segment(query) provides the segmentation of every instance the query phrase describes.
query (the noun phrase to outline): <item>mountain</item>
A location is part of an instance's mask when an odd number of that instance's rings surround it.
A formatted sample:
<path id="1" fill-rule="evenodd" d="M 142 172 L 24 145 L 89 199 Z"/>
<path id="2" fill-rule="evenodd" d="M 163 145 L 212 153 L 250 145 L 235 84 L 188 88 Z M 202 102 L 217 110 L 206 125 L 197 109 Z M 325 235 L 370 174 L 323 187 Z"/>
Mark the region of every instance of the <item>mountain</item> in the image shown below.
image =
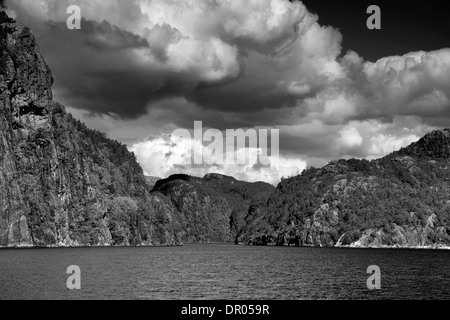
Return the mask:
<path id="1" fill-rule="evenodd" d="M 88 128 L 65 111 L 64 107 L 53 100 L 51 87 L 53 82 L 52 75 L 30 30 L 0 11 L 0 247 L 42 246 L 159 245 L 175 245 L 185 242 L 221 242 L 233 240 L 235 229 L 239 228 L 252 196 L 261 191 L 273 191 L 271 185 L 243 183 L 226 176 L 208 175 L 203 179 L 184 176 L 174 176 L 161 181 L 151 177 L 145 177 L 133 154 L 128 151 L 125 145 L 109 139 L 102 133 Z"/>
<path id="2" fill-rule="evenodd" d="M 410 145 L 381 159 L 371 161 L 354 159 L 334 161 L 320 169 L 312 168 L 305 170 L 301 175 L 283 180 L 265 202 L 251 204 L 251 209 L 246 217 L 247 225 L 238 233 L 237 241 L 241 243 L 311 246 L 390 247 L 450 247 L 450 129 L 429 133 L 417 142 Z"/>
<path id="3" fill-rule="evenodd" d="M 266 198 L 275 189 L 272 185 L 262 182 L 250 183 L 237 180 L 231 177 L 218 174 L 207 174 L 203 179 L 180 174 L 156 182 L 152 193 L 159 193 L 169 198 L 172 205 L 179 213 L 173 218 L 182 225 L 183 235 L 187 242 L 229 242 L 234 241 L 238 231 L 245 223 L 244 218 L 248 211 L 250 203 L 261 197 Z"/>

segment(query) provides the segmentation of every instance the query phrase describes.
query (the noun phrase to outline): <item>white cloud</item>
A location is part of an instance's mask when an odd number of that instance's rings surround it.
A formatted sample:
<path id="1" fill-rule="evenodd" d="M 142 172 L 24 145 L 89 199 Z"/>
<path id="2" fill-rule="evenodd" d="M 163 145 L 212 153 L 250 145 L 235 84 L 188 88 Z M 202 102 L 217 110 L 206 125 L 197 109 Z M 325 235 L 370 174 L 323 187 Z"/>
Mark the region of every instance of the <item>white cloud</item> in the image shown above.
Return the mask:
<path id="1" fill-rule="evenodd" d="M 401 136 L 396 136 L 389 134 L 378 133 L 380 134 L 370 137 L 370 147 L 368 151 L 369 156 L 367 157 L 370 159 L 375 159 L 396 151 L 400 150 L 401 148 L 405 147 L 414 142 L 418 141 L 420 137 L 416 135 L 412 134 L 408 134 Z"/>
<path id="2" fill-rule="evenodd" d="M 431 52 L 414 52 L 400 56 L 394 56 L 381 59 L 374 63 L 368 62 L 364 64 L 364 73 L 368 80 L 370 92 L 373 96 L 370 107 L 378 108 L 383 113 L 395 115 L 419 115 L 426 116 L 426 113 L 437 111 L 434 109 L 450 108 L 448 97 L 450 96 L 450 49 L 442 49 Z"/>
<path id="3" fill-rule="evenodd" d="M 223 153 L 219 155 L 212 152 L 207 152 L 213 155 L 213 164 L 208 165 L 203 160 L 203 164 L 193 165 L 193 157 L 198 156 L 205 161 L 202 151 L 207 149 L 209 145 L 193 139 L 186 139 L 170 135 L 165 136 L 152 139 L 131 145 L 129 149 L 136 154 L 137 160 L 142 166 L 146 175 L 154 176 L 164 178 L 180 172 L 196 176 L 202 176 L 208 173 L 218 173 L 235 177 L 235 178 L 250 182 L 261 181 L 267 182 L 275 185 L 284 177 L 300 174 L 302 170 L 306 168 L 306 162 L 294 157 L 281 156 L 276 163 L 273 158 L 269 154 L 270 166 L 264 166 L 257 165 L 248 161 L 246 164 L 233 164 L 217 165 L 219 156 L 225 160 L 229 152 L 234 157 L 241 153 L 253 154 L 253 157 L 249 155 L 246 159 L 256 158 L 263 150 L 252 148 L 247 148 L 236 150 L 224 149 Z"/>
<path id="4" fill-rule="evenodd" d="M 175 71 L 191 71 L 199 76 L 201 80 L 210 82 L 219 81 L 228 77 L 237 77 L 240 68 L 237 59 L 237 49 L 225 43 L 221 40 L 217 38 L 212 38 L 206 42 L 200 42 L 190 39 L 183 39 L 168 46 L 167 51 L 168 62 Z"/>
<path id="5" fill-rule="evenodd" d="M 347 127 L 346 127 L 340 131 L 340 136 L 338 139 L 340 145 L 344 148 L 349 149 L 356 148 L 361 146 L 363 142 L 363 139 L 360 134 L 358 130 L 354 127 L 349 126 Z"/>

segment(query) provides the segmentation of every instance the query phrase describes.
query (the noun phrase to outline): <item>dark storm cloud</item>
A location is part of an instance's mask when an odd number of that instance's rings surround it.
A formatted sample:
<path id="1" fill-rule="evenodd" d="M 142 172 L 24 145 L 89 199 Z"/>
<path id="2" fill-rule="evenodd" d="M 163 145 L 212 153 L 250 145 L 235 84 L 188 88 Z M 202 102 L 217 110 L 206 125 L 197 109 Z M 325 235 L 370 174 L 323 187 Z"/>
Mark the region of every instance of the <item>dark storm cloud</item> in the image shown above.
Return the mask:
<path id="1" fill-rule="evenodd" d="M 83 29 L 76 31 L 69 31 L 63 23 L 49 23 L 46 30 L 39 38 L 43 52 L 49 62 L 55 78 L 55 90 L 58 98 L 71 106 L 88 111 L 93 114 L 115 114 L 120 117 L 127 118 L 135 118 L 147 113 L 147 106 L 154 101 L 173 96 L 182 95 L 184 90 L 191 90 L 190 80 L 186 74 L 181 74 L 171 70 L 163 71 L 136 60 L 136 51 L 143 55 L 150 54 L 151 50 L 147 40 L 110 24 L 106 21 L 99 23 L 87 20 L 82 20 Z"/>
<path id="2" fill-rule="evenodd" d="M 106 21 L 99 23 L 82 19 L 83 28 L 80 30 L 86 40 L 86 45 L 100 51 L 111 50 L 124 50 L 136 48 L 144 48 L 149 47 L 148 41 L 133 33 L 122 30 L 119 28 L 110 24 Z M 61 29 L 57 27 L 58 30 L 61 31 Z"/>
<path id="3" fill-rule="evenodd" d="M 299 35 L 306 33 L 316 20 L 300 5 L 289 7 L 275 0 L 273 8 L 251 4 L 245 5 L 255 13 L 256 20 L 250 20 L 236 4 L 217 3 L 204 8 L 212 14 L 203 13 L 205 28 L 199 28 L 198 20 L 193 15 L 197 7 L 193 1 L 185 7 L 186 20 L 180 19 L 150 25 L 152 17 L 134 16 L 134 20 L 147 19 L 135 33 L 129 32 L 105 19 L 101 23 L 85 18 L 79 31 L 67 30 L 64 22 L 42 22 L 46 24 L 36 35 L 55 76 L 55 91 L 63 102 L 73 107 L 86 110 L 94 114 L 114 114 L 125 119 L 141 116 L 162 99 L 177 97 L 196 104 L 203 110 L 244 113 L 259 112 L 265 108 L 274 109 L 294 106 L 299 97 L 305 97 L 323 83 L 308 84 L 307 93 L 294 93 L 286 91 L 292 79 L 285 79 L 284 71 L 301 62 L 297 51 L 308 50 L 308 45 L 298 44 Z M 32 7 L 24 0 L 14 4 L 18 16 L 30 21 L 31 25 L 38 26 L 38 21 L 27 10 Z M 54 19 L 53 8 L 61 13 L 64 6 L 57 2 L 53 5 L 45 4 L 49 20 Z M 176 4 L 164 4 L 167 17 L 174 10 L 179 11 Z M 317 29 L 317 33 L 326 37 L 334 31 Z M 311 54 L 329 56 L 319 45 L 319 51 Z M 304 70 L 313 78 L 316 70 Z M 280 15 L 281 20 L 274 19 L 274 15 Z M 288 78 L 297 78 L 293 74 Z M 126 16 L 118 22 L 125 21 Z M 306 78 L 301 82 L 309 82 Z M 304 67 L 296 66 L 300 70 Z"/>
<path id="4" fill-rule="evenodd" d="M 49 63 L 56 81 L 55 88 L 57 98 L 72 106 L 94 113 L 115 113 L 132 117 L 142 114 L 142 110 L 147 103 L 152 93 L 152 83 L 149 83 L 147 75 L 132 59 L 130 50 L 149 47 L 147 41 L 136 35 L 112 26 L 106 21 L 99 23 L 87 20 L 82 21 L 83 28 L 78 31 L 69 31 L 63 23 L 50 23 L 45 33 L 40 36 L 41 47 Z"/>
<path id="5" fill-rule="evenodd" d="M 263 6 L 245 2 L 239 4 L 217 1 L 207 5 L 193 0 L 181 3 L 156 1 L 147 9 L 146 3 L 136 0 L 131 2 L 133 10 L 119 15 L 98 1 L 92 1 L 89 8 L 83 7 L 85 18 L 79 31 L 68 30 L 65 26 L 64 7 L 61 1 L 43 0 L 41 8 L 26 0 L 11 2 L 19 18 L 31 20 L 31 25 L 45 25 L 38 33 L 38 39 L 55 76 L 55 90 L 62 103 L 97 114 L 113 114 L 125 119 L 140 117 L 160 102 L 172 98 L 180 99 L 198 106 L 198 119 L 207 121 L 214 111 L 223 115 L 212 119 L 221 128 L 229 125 L 226 120 L 231 118 L 236 125 L 262 125 L 270 123 L 281 125 L 295 125 L 295 119 L 313 117 L 331 125 L 374 119 L 391 122 L 396 115 L 412 115 L 422 117 L 448 116 L 449 87 L 445 77 L 448 52 L 434 54 L 406 55 L 371 64 L 366 62 L 356 53 L 345 55 L 341 49 L 342 35 L 333 28 L 320 26 L 317 22 L 317 17 L 309 13 L 301 3 L 296 1 L 265 0 Z M 190 118 L 189 110 L 177 109 L 178 114 Z M 32 18 L 32 11 L 44 8 Z M 252 9 L 253 19 L 244 13 Z M 166 105 L 166 112 L 178 108 Z M 399 86 L 394 91 L 392 84 Z M 435 93 L 436 88 L 443 94 Z M 422 106 L 429 103 L 428 109 Z M 416 78 L 408 84 L 410 78 Z"/>
<path id="6" fill-rule="evenodd" d="M 284 107 L 294 107 L 297 103 L 298 97 L 283 91 L 276 87 L 276 83 L 266 79 L 257 80 L 253 82 L 249 82 L 244 79 L 237 79 L 234 81 L 226 84 L 213 86 L 207 85 L 200 85 L 186 96 L 187 99 L 202 106 L 207 106 L 219 110 L 241 113 L 252 111 L 260 111 L 266 109 L 278 109 Z"/>

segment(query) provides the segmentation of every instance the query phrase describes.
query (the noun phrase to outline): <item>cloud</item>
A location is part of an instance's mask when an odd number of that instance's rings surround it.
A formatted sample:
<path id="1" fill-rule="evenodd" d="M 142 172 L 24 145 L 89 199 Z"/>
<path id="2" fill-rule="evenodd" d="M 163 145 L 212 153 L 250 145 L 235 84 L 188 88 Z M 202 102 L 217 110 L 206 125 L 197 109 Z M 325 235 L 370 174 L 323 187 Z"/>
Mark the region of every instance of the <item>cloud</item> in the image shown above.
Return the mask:
<path id="1" fill-rule="evenodd" d="M 343 125 L 355 120 L 377 119 L 381 121 L 390 121 L 397 116 L 415 116 L 430 118 L 442 115 L 449 118 L 450 72 L 450 49 L 443 49 L 432 52 L 414 52 L 401 56 L 386 57 L 375 62 L 366 62 L 355 52 L 342 53 L 342 34 L 332 27 L 319 25 L 318 16 L 311 14 L 300 1 L 273 0 L 243 1 L 220 0 L 214 1 L 182 0 L 131 0 L 125 4 L 119 0 L 104 1 L 44 0 L 16 0 L 7 2 L 10 11 L 14 11 L 18 19 L 32 27 L 55 74 L 55 90 L 58 97 L 70 106 L 97 114 L 115 115 L 126 120 L 142 116 L 168 99 L 184 100 L 204 111 L 213 110 L 232 117 L 243 114 L 248 120 L 264 111 L 268 123 L 272 122 L 274 113 L 267 110 L 278 110 L 283 114 L 295 112 L 298 118 L 314 118 L 331 125 Z M 68 4 L 77 4 L 82 8 L 83 22 L 81 31 L 68 30 L 65 26 Z M 275 119 L 284 126 L 289 117 L 281 115 Z"/>
<path id="2" fill-rule="evenodd" d="M 363 139 L 357 129 L 353 127 L 347 127 L 340 131 L 340 137 L 338 140 L 340 144 L 343 148 L 347 148 L 350 149 L 360 147 L 363 141 Z"/>
<path id="3" fill-rule="evenodd" d="M 31 27 L 54 73 L 56 98 L 70 107 L 75 114 L 94 128 L 105 130 L 109 136 L 129 143 L 147 173 L 161 177 L 182 171 L 199 175 L 215 171 L 252 180 L 274 181 L 308 165 L 321 165 L 339 157 L 373 158 L 382 156 L 415 140 L 427 131 L 450 124 L 450 49 L 444 48 L 429 52 L 421 51 L 383 58 L 374 62 L 365 61 L 356 51 L 342 52 L 343 34 L 331 26 L 320 25 L 317 15 L 311 14 L 301 1 L 273 0 L 132 0 L 128 1 L 116 0 L 15 0 L 6 2 L 9 11 L 20 21 Z M 187 144 L 166 139 L 177 128 L 191 128 L 196 120 L 202 120 L 205 125 L 221 130 L 239 128 L 280 128 L 281 167 L 279 174 L 272 168 L 258 168 L 242 166 L 190 167 L 179 164 Z M 65 25 L 67 17 L 66 9 L 70 3 L 82 7 L 82 30 L 68 30 Z"/>
<path id="4" fill-rule="evenodd" d="M 384 113 L 394 115 L 413 115 L 425 118 L 439 114 L 449 118 L 450 74 L 450 49 L 443 49 L 431 52 L 415 52 L 404 55 L 384 58 L 374 63 L 366 63 L 364 66 L 364 71 L 370 86 L 373 103 L 380 113 Z"/>
<path id="5" fill-rule="evenodd" d="M 183 98 L 206 109 L 234 112 L 242 110 L 256 112 L 265 108 L 277 109 L 296 104 L 297 99 L 314 93 L 342 71 L 335 59 L 340 52 L 341 35 L 335 29 L 318 25 L 316 16 L 311 14 L 302 3 L 281 0 L 237 1 L 222 0 L 218 1 L 155 1 L 133 0 L 124 7 L 123 1 L 112 0 L 107 3 L 101 1 L 35 0 L 17 0 L 9 4 L 19 20 L 32 27 L 55 74 L 56 84 L 55 90 L 64 102 L 74 107 L 102 114 L 114 113 L 123 118 L 133 118 L 146 114 L 158 101 L 173 97 Z M 69 30 L 65 27 L 67 16 L 65 10 L 69 4 L 78 4 L 82 10 L 83 19 L 81 32 Z"/>
<path id="6" fill-rule="evenodd" d="M 176 135 L 165 135 L 155 138 L 151 138 L 146 141 L 134 144 L 129 149 L 136 154 L 137 160 L 142 164 L 145 174 L 152 176 L 163 177 L 182 172 L 186 174 L 198 176 L 202 176 L 208 173 L 219 173 L 232 176 L 238 179 L 246 181 L 262 181 L 276 185 L 280 181 L 282 177 L 286 177 L 300 174 L 302 170 L 306 168 L 306 162 L 294 157 L 281 156 L 275 163 L 275 157 L 269 155 L 270 164 L 263 166 L 249 161 L 253 157 L 256 159 L 262 150 L 258 148 L 229 149 L 224 146 L 224 153 L 219 156 L 213 151 L 211 144 L 204 143 L 193 139 L 177 137 Z M 242 153 L 247 160 L 246 164 L 238 164 L 237 162 L 225 164 L 220 164 L 219 157 L 220 157 L 223 163 L 229 155 L 238 157 Z M 193 158 L 199 156 L 202 160 L 202 164 L 193 164 Z M 207 161 L 207 154 L 212 155 L 211 162 Z"/>

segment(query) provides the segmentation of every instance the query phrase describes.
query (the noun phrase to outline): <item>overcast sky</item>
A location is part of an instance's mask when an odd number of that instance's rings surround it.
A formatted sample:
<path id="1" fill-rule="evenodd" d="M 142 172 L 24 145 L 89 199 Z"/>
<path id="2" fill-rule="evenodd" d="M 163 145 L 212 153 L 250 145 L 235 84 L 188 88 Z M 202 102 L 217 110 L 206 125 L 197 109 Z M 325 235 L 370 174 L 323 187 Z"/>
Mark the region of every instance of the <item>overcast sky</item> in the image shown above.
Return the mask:
<path id="1" fill-rule="evenodd" d="M 318 166 L 339 158 L 377 158 L 409 144 L 430 130 L 450 126 L 450 31 L 449 6 L 433 0 L 422 1 L 308 0 L 304 2 L 281 0 L 21 0 L 5 0 L 8 13 L 31 28 L 52 70 L 55 79 L 54 92 L 56 99 L 90 127 L 106 132 L 110 137 L 124 142 L 134 151 L 146 174 L 161 177 L 180 172 L 197 175 L 213 172 L 228 174 L 249 181 L 261 180 L 276 183 L 283 176 L 294 174 L 311 165 Z M 281 162 L 279 168 L 256 166 L 182 166 L 188 145 L 185 141 L 172 141 L 169 135 L 177 128 L 193 129 L 194 121 L 202 121 L 205 128 L 229 129 L 240 128 L 280 129 Z M 70 30 L 66 28 L 67 8 L 71 3 L 81 6 L 83 19 L 81 30 Z M 372 3 L 381 7 L 382 30 L 368 30 L 366 9 Z"/>

